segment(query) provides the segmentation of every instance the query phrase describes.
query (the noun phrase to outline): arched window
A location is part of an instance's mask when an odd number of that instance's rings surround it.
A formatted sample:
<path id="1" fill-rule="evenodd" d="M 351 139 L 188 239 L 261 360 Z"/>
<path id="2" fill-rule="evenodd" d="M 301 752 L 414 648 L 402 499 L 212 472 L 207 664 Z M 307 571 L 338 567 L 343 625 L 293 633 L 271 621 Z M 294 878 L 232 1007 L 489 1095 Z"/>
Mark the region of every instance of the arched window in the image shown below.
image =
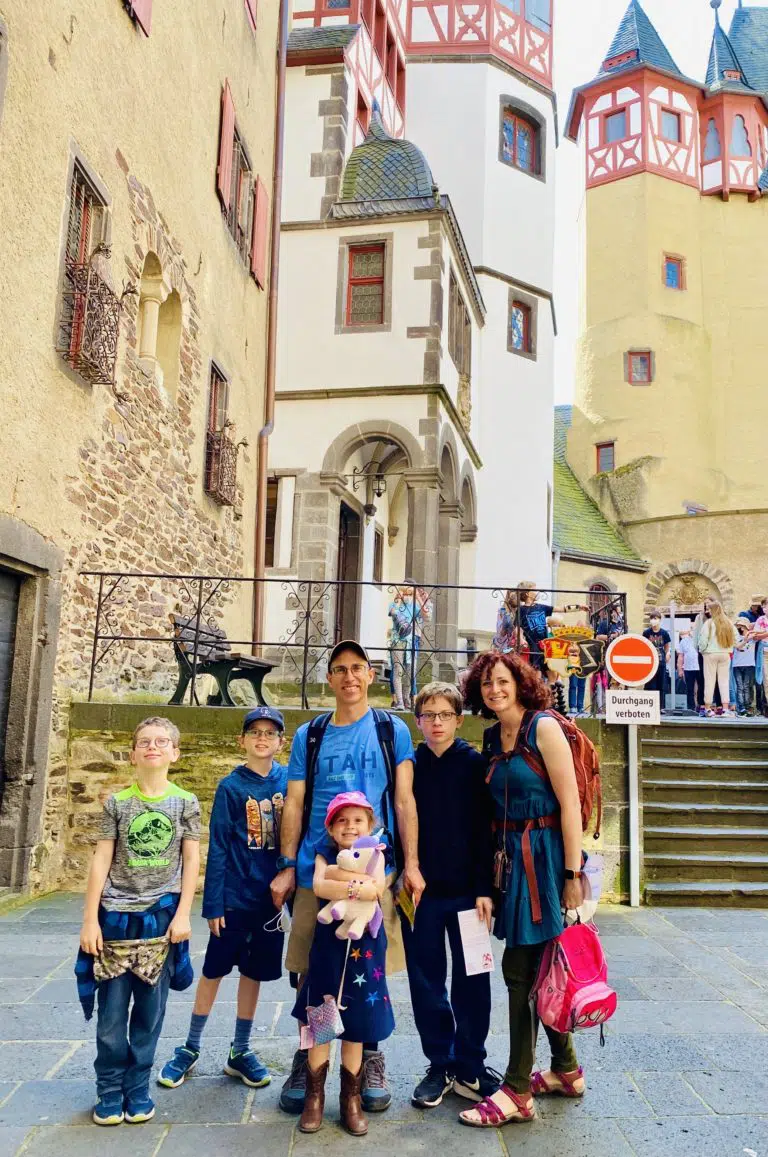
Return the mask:
<path id="1" fill-rule="evenodd" d="M 710 118 L 708 122 L 704 148 L 704 162 L 715 160 L 721 158 L 721 144 L 720 137 L 716 122 L 714 118 Z"/>
<path id="2" fill-rule="evenodd" d="M 589 601 L 590 615 L 596 619 L 602 610 L 612 601 L 612 595 L 609 587 L 604 582 L 595 582 L 590 585 L 589 592 Z"/>
<path id="3" fill-rule="evenodd" d="M 745 158 L 753 156 L 744 117 L 740 115 L 736 115 L 733 120 L 731 136 L 731 156 L 737 158 Z"/>
<path id="4" fill-rule="evenodd" d="M 508 164 L 531 174 L 539 174 L 541 152 L 538 125 L 519 113 L 516 109 L 508 107 L 503 110 L 502 125 L 502 139 L 501 160 Z"/>

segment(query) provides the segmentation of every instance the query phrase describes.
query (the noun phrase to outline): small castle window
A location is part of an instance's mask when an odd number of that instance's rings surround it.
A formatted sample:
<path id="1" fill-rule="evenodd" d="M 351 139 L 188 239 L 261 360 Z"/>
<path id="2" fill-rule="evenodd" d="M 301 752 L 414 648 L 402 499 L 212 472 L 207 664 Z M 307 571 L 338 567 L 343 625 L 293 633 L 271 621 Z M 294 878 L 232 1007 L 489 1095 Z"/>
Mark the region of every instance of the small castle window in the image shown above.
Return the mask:
<path id="1" fill-rule="evenodd" d="M 369 245 L 354 245 L 349 247 L 349 265 L 346 325 L 351 326 L 359 325 L 363 326 L 380 325 L 384 320 L 384 291 L 385 247 L 384 243 Z"/>
<path id="2" fill-rule="evenodd" d="M 539 133 L 536 125 L 512 109 L 507 108 L 503 110 L 501 158 L 505 163 L 529 173 L 536 174 L 540 173 L 539 162 Z"/>
<path id="3" fill-rule="evenodd" d="M 630 351 L 625 357 L 626 380 L 633 385 L 649 385 L 654 379 L 654 359 L 651 351 Z"/>
<path id="4" fill-rule="evenodd" d="M 685 279 L 685 263 L 683 258 L 668 255 L 664 255 L 663 274 L 664 285 L 668 288 L 679 290 L 683 290 L 686 288 Z"/>
<path id="5" fill-rule="evenodd" d="M 383 581 L 383 565 L 384 543 L 384 536 L 383 531 L 380 527 L 376 526 L 374 532 L 373 575 L 372 573 L 373 582 L 380 585 Z"/>
<path id="6" fill-rule="evenodd" d="M 515 299 L 511 305 L 509 324 L 508 349 L 521 353 L 531 353 L 532 349 L 531 336 L 531 307 Z"/>
<path id="7" fill-rule="evenodd" d="M 706 162 L 715 160 L 721 158 L 721 145 L 720 136 L 715 119 L 711 117 L 708 122 L 704 147 L 704 161 Z"/>
<path id="8" fill-rule="evenodd" d="M 604 473 L 613 472 L 615 468 L 615 441 L 610 441 L 596 444 L 596 463 L 597 473 Z"/>
<path id="9" fill-rule="evenodd" d="M 740 115 L 736 115 L 733 120 L 731 138 L 731 156 L 737 158 L 747 158 L 752 156 L 752 151 L 744 117 Z"/>
<path id="10" fill-rule="evenodd" d="M 604 119 L 604 144 L 614 143 L 626 139 L 628 134 L 628 125 L 627 110 L 623 109 L 613 113 L 607 114 Z"/>
<path id="11" fill-rule="evenodd" d="M 451 269 L 449 283 L 449 320 L 448 343 L 449 353 L 459 373 L 469 377 L 471 371 L 471 324 L 468 310 L 462 298 L 457 281 Z"/>
<path id="12" fill-rule="evenodd" d="M 681 117 L 679 113 L 665 109 L 661 111 L 661 135 L 663 139 L 670 142 L 678 143 L 682 140 L 681 125 Z"/>

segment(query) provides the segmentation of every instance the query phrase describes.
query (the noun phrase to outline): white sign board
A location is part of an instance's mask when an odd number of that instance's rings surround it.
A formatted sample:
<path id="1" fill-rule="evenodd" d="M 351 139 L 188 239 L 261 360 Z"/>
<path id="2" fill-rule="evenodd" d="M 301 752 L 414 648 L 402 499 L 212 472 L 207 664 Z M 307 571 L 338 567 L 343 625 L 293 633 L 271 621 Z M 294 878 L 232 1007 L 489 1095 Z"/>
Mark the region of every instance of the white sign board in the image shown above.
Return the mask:
<path id="1" fill-rule="evenodd" d="M 606 695 L 606 723 L 611 724 L 658 725 L 660 721 L 660 693 L 656 691 L 646 691 L 639 689 L 631 690 L 607 690 Z"/>

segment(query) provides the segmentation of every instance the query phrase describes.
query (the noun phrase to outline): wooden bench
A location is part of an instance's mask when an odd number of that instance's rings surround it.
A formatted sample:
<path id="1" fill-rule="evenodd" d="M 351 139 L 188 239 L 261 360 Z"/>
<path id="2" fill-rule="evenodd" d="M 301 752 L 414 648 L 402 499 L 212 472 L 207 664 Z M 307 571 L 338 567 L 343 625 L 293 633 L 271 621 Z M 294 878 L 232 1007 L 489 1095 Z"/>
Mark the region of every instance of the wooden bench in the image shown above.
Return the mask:
<path id="1" fill-rule="evenodd" d="M 174 638 L 174 651 L 179 671 L 178 684 L 169 704 L 181 705 L 192 677 L 195 652 L 195 640 L 197 635 L 196 662 L 194 666 L 195 676 L 210 675 L 217 681 L 218 693 L 207 697 L 207 704 L 213 706 L 237 706 L 230 693 L 230 684 L 234 679 L 247 681 L 253 689 L 258 705 L 266 705 L 262 686 L 264 677 L 276 665 L 273 661 L 240 654 L 233 651 L 223 629 L 200 623 L 198 628 L 196 617 L 170 615 Z M 195 692 L 195 703 L 199 703 Z"/>

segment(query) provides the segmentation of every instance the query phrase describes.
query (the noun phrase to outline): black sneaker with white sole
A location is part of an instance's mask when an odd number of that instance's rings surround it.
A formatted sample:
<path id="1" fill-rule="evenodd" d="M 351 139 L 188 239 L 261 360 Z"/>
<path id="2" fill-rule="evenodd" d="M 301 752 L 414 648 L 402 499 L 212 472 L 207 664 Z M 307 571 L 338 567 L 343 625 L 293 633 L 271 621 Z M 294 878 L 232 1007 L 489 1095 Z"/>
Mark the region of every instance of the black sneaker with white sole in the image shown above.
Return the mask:
<path id="1" fill-rule="evenodd" d="M 445 1094 L 450 1091 L 453 1086 L 453 1078 L 444 1068 L 437 1066 L 429 1066 L 425 1076 L 415 1089 L 412 1096 L 412 1104 L 417 1107 L 424 1108 L 430 1108 L 437 1107 L 442 1101 Z"/>
<path id="2" fill-rule="evenodd" d="M 469 1080 L 458 1077 L 454 1078 L 453 1090 L 457 1095 L 474 1102 L 478 1102 L 496 1093 L 504 1080 L 501 1074 L 490 1068 L 484 1068 L 476 1079 Z"/>

